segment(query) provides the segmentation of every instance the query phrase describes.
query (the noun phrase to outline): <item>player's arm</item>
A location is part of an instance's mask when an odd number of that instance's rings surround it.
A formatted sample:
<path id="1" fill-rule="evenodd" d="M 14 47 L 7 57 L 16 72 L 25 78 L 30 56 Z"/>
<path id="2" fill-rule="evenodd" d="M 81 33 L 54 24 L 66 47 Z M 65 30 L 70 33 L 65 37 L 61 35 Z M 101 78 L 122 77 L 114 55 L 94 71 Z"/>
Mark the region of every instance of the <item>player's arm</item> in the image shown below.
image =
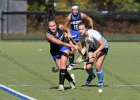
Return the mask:
<path id="1" fill-rule="evenodd" d="M 69 38 L 72 38 L 70 30 L 71 29 L 67 27 L 69 27 L 70 19 L 70 15 L 68 15 L 65 20 L 64 27 L 64 29 L 67 29 L 67 33 L 69 34 L 67 34 Z"/>
<path id="2" fill-rule="evenodd" d="M 98 41 L 100 45 L 100 46 L 94 53 L 95 55 L 93 56 L 97 56 L 98 53 L 106 47 L 104 46 L 106 46 L 104 41 L 103 41 L 101 37 Z"/>
<path id="3" fill-rule="evenodd" d="M 86 52 L 86 43 L 84 42 L 80 42 L 79 40 L 78 44 L 80 51 L 81 49 L 82 54 L 85 54 Z"/>
<path id="4" fill-rule="evenodd" d="M 84 61 L 87 55 L 86 54 L 86 43 L 84 42 L 79 42 L 81 41 L 78 42 L 79 48 L 81 52 L 84 56 L 82 56 L 80 55 L 76 61 L 78 63 L 82 61 L 84 58 Z"/>
<path id="5" fill-rule="evenodd" d="M 89 22 L 90 25 L 93 29 L 93 19 L 84 13 L 81 13 L 81 17 Z"/>
<path id="6" fill-rule="evenodd" d="M 70 29 L 67 27 L 63 25 L 59 25 L 59 27 L 63 32 L 65 36 L 66 37 L 72 38 L 70 37 L 72 37 L 70 33 Z"/>
<path id="7" fill-rule="evenodd" d="M 72 38 L 71 34 L 70 33 L 70 29 L 67 27 L 63 25 L 59 25 L 59 27 L 62 31 L 63 29 L 63 32 L 65 36 L 65 37 L 69 43 L 69 44 L 74 45 L 70 40 L 70 38 Z"/>
<path id="8" fill-rule="evenodd" d="M 48 33 L 46 33 L 46 39 L 49 41 L 59 45 L 67 46 L 68 47 L 77 49 L 78 48 L 74 45 L 73 45 L 66 43 L 63 42 L 58 39 L 54 38 L 53 36 Z"/>
<path id="9" fill-rule="evenodd" d="M 68 15 L 65 20 L 64 26 L 67 27 L 68 27 L 68 26 L 70 22 L 70 15 Z"/>
<path id="10" fill-rule="evenodd" d="M 78 60 L 85 59 L 87 56 L 86 47 L 86 43 L 84 41 L 82 42 L 79 41 L 78 44 L 80 50 L 83 55 L 81 56 L 80 54 L 80 56 L 77 60 L 78 63 Z"/>

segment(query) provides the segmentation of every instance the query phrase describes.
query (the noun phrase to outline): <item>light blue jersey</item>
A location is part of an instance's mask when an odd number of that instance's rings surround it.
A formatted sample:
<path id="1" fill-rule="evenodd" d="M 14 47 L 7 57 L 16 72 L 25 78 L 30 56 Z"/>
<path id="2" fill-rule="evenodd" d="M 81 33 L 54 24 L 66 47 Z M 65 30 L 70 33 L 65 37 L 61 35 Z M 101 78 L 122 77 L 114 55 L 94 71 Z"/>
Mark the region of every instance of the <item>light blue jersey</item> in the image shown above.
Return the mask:
<path id="1" fill-rule="evenodd" d="M 83 36 L 80 36 L 80 41 L 83 42 L 84 41 L 89 44 L 90 47 L 94 49 L 98 49 L 100 47 L 100 43 L 99 42 L 98 43 L 99 39 L 103 38 L 102 39 L 105 43 L 106 46 L 104 47 L 107 48 L 109 47 L 107 40 L 97 31 L 92 29 L 89 29 L 88 32 L 88 37 L 84 38 Z"/>

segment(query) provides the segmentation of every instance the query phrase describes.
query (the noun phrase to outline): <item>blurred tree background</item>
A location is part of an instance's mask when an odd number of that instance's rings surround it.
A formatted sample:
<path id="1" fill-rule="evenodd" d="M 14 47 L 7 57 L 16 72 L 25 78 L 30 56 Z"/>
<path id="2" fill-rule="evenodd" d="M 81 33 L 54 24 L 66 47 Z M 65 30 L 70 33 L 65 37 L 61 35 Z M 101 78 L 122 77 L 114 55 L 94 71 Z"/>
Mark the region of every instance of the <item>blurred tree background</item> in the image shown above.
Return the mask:
<path id="1" fill-rule="evenodd" d="M 28 6 L 28 10 L 31 11 L 45 11 L 47 9 L 45 5 L 45 1 L 43 0 L 27 0 Z"/>
<path id="2" fill-rule="evenodd" d="M 68 11 L 70 10 L 72 4 L 77 4 L 79 5 L 81 10 L 86 11 L 105 11 L 103 10 L 112 11 L 140 11 L 140 0 L 28 0 L 28 10 L 33 11 L 45 11 L 51 9 L 49 8 L 54 9 L 51 7 L 55 6 L 54 7 L 55 10 Z"/>
<path id="3" fill-rule="evenodd" d="M 78 4 L 80 8 L 80 10 L 85 12 L 92 11 L 90 12 L 95 11 L 91 14 L 87 14 L 93 17 L 94 23 L 95 26 L 93 27 L 96 29 L 95 27 L 99 27 L 101 28 L 104 27 L 104 31 L 107 33 L 140 33 L 140 21 L 139 17 L 140 7 L 140 0 L 28 0 L 28 11 L 45 11 L 48 13 L 52 13 L 52 15 L 54 11 L 62 11 L 66 12 L 71 11 L 71 6 L 74 4 Z M 112 11 L 111 14 L 113 15 L 109 15 L 109 16 L 105 18 L 105 16 L 97 16 L 98 14 L 96 15 L 96 11 L 102 11 L 106 12 L 107 11 Z M 35 17 L 33 22 L 35 23 L 35 22 L 39 24 L 41 23 L 42 26 L 44 26 L 44 24 L 42 24 L 46 18 L 41 16 L 42 17 Z M 58 19 L 58 23 L 64 23 L 64 21 L 65 15 L 57 15 L 56 18 Z M 121 13 L 117 14 L 112 14 L 113 12 L 118 12 L 121 11 Z M 138 14 L 133 15 L 134 13 L 131 14 L 131 12 L 137 12 Z M 129 14 L 127 13 L 126 15 L 126 12 L 130 12 Z M 109 13 L 105 13 L 103 14 L 107 14 Z M 93 13 L 94 15 L 94 16 L 92 15 Z M 101 13 L 103 12 L 99 12 Z M 42 30 L 41 28 L 40 30 Z M 102 27 L 101 26 L 102 24 Z"/>

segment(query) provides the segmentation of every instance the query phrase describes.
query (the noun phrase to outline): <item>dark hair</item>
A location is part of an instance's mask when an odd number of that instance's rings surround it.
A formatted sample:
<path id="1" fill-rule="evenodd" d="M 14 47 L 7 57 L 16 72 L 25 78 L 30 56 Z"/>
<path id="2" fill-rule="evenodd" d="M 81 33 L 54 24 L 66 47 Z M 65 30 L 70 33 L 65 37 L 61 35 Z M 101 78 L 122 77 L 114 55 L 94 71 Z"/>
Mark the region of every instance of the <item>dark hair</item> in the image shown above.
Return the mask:
<path id="1" fill-rule="evenodd" d="M 86 29 L 87 28 L 88 30 L 89 26 L 88 23 L 86 21 L 82 21 L 78 24 L 78 28 L 80 25 L 84 25 Z"/>
<path id="2" fill-rule="evenodd" d="M 46 24 L 46 31 L 50 30 L 49 29 L 49 28 L 48 25 L 49 27 L 49 22 L 53 22 L 53 20 L 56 24 L 58 28 L 58 24 L 55 18 L 56 17 L 51 16 L 53 17 L 48 18 Z"/>
<path id="3" fill-rule="evenodd" d="M 50 17 L 49 19 L 48 17 L 47 24 L 48 27 L 49 23 L 50 22 L 54 21 L 57 25 L 56 19 L 55 21 L 55 17 Z"/>

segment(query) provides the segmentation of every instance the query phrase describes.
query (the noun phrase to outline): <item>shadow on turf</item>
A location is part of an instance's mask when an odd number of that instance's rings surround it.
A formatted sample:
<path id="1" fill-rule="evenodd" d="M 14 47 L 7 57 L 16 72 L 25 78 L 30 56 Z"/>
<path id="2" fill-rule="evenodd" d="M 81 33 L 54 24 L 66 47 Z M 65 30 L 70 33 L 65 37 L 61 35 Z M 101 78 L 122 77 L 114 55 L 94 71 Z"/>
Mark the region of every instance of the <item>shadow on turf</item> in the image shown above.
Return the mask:
<path id="1" fill-rule="evenodd" d="M 76 70 L 80 69 L 81 70 L 86 70 L 82 68 L 74 68 L 71 70 Z"/>
<path id="2" fill-rule="evenodd" d="M 79 86 L 82 87 L 98 87 L 98 85 L 81 85 L 83 86 Z M 108 87 L 110 85 L 104 85 L 104 87 Z"/>
<path id="3" fill-rule="evenodd" d="M 76 86 L 76 90 L 83 90 L 83 91 L 92 91 L 87 89 L 82 89 L 77 87 L 81 87 L 81 86 Z M 55 86 L 48 89 L 55 89 L 56 90 L 59 88 L 57 86 Z M 65 87 L 65 90 L 72 90 L 71 87 Z M 83 86 L 82 86 L 83 87 Z M 74 90 L 75 90 L 75 89 Z"/>
<path id="4" fill-rule="evenodd" d="M 57 73 L 59 71 L 55 68 L 57 67 L 52 67 L 52 71 L 53 73 Z M 71 70 L 78 70 L 76 69 L 84 70 L 86 69 L 80 68 L 74 68 Z"/>
<path id="5" fill-rule="evenodd" d="M 58 86 L 53 86 L 55 87 L 48 88 L 51 89 L 58 89 Z M 65 87 L 65 90 L 71 89 L 71 87 Z"/>

